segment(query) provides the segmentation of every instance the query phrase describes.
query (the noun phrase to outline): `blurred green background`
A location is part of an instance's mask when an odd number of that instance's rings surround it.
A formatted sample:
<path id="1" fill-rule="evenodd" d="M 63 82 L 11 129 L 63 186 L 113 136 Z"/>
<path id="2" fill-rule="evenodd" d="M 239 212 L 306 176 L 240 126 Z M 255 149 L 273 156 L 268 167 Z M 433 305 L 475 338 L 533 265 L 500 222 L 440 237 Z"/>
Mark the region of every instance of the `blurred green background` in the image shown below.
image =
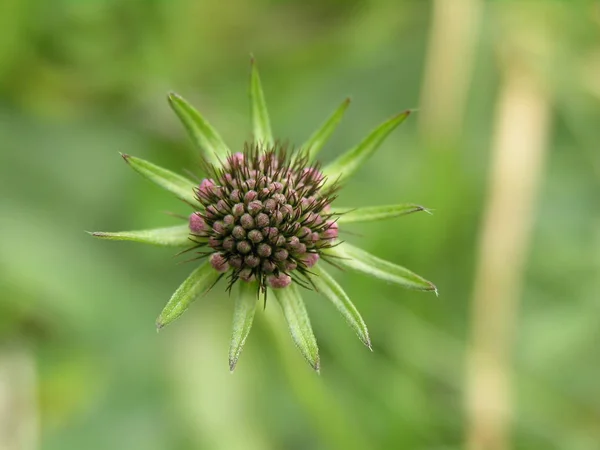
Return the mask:
<path id="1" fill-rule="evenodd" d="M 600 443 L 600 5 L 595 1 L 361 0 L 289 1 L 107 0 L 1 0 L 0 5 L 0 449 L 363 449 L 599 449 Z M 151 228 L 179 223 L 164 212 L 188 213 L 186 206 L 139 177 L 124 164 L 117 152 L 130 153 L 177 171 L 197 171 L 198 156 L 166 102 L 166 93 L 174 89 L 196 106 L 234 149 L 250 138 L 247 87 L 250 52 L 257 57 L 275 136 L 299 145 L 348 94 L 354 102 L 322 157 L 326 162 L 354 144 L 379 122 L 406 108 L 418 108 L 347 185 L 338 203 L 346 206 L 412 202 L 432 208 L 436 213 L 350 227 L 344 238 L 380 256 L 409 267 L 437 284 L 441 296 L 408 291 L 361 275 L 335 273 L 368 324 L 375 352 L 367 351 L 328 302 L 314 294 L 305 295 L 321 351 L 322 375 L 313 374 L 288 337 L 269 327 L 261 310 L 234 376 L 226 363 L 233 301 L 218 289 L 196 303 L 178 322 L 157 335 L 153 322 L 167 299 L 192 268 L 165 249 L 93 240 L 83 231 Z"/>

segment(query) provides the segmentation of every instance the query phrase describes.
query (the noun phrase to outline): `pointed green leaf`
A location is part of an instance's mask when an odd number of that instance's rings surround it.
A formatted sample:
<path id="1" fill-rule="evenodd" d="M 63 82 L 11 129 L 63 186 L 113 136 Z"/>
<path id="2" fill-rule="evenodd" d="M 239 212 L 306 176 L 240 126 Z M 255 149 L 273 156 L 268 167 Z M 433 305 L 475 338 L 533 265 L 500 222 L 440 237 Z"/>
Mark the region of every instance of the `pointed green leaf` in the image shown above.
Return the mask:
<path id="1" fill-rule="evenodd" d="M 333 278 L 329 273 L 317 264 L 311 269 L 317 276 L 312 277 L 312 280 L 319 292 L 327 297 L 344 317 L 349 325 L 353 328 L 359 338 L 368 348 L 372 350 L 371 344 L 367 328 L 360 314 L 350 299 L 341 287 Z"/>
<path id="2" fill-rule="evenodd" d="M 205 262 L 194 270 L 191 274 L 179 287 L 172 296 L 158 318 L 156 322 L 157 329 L 164 327 L 179 317 L 188 307 L 191 303 L 204 294 L 213 286 L 222 274 L 218 273 L 208 262 Z"/>
<path id="3" fill-rule="evenodd" d="M 201 207 L 196 199 L 194 191 L 196 184 L 184 177 L 161 167 L 155 165 L 142 159 L 131 156 L 126 154 L 122 154 L 123 159 L 137 172 L 160 187 L 172 193 L 187 203 L 196 207 Z"/>
<path id="4" fill-rule="evenodd" d="M 131 241 L 160 246 L 174 247 L 187 246 L 191 244 L 189 237 L 190 233 L 188 225 L 179 225 L 170 227 L 142 230 L 118 232 L 90 232 L 92 236 L 103 239 L 119 241 Z"/>
<path id="5" fill-rule="evenodd" d="M 219 160 L 224 161 L 227 156 L 231 153 L 228 147 L 217 132 L 201 115 L 198 111 L 194 108 L 184 99 L 176 93 L 170 93 L 168 96 L 168 102 L 184 126 L 194 144 L 203 151 L 205 158 L 210 162 L 216 165 L 220 165 Z"/>
<path id="6" fill-rule="evenodd" d="M 254 138 L 254 140 L 270 146 L 274 143 L 268 112 L 263 92 L 257 67 L 255 60 L 252 57 L 251 62 L 250 95 L 251 116 Z"/>
<path id="7" fill-rule="evenodd" d="M 409 214 L 416 212 L 423 211 L 430 213 L 428 209 L 422 206 L 413 204 L 399 204 L 395 205 L 388 205 L 371 207 L 357 208 L 332 208 L 332 213 L 340 215 L 337 221 L 340 224 L 376 221 L 387 219 Z"/>
<path id="8" fill-rule="evenodd" d="M 251 329 L 258 299 L 258 286 L 257 282 L 238 282 L 238 294 L 235 299 L 234 306 L 233 329 L 229 352 L 229 358 L 230 372 L 234 370 L 248 335 Z"/>
<path id="9" fill-rule="evenodd" d="M 302 145 L 301 149 L 308 157 L 309 162 L 314 160 L 316 156 L 333 133 L 343 116 L 350 103 L 350 99 L 346 98 L 341 104 L 311 137 Z"/>
<path id="10" fill-rule="evenodd" d="M 330 185 L 336 181 L 343 182 L 357 171 L 361 166 L 378 148 L 389 134 L 410 115 L 410 111 L 406 111 L 393 117 L 382 124 L 372 131 L 362 142 L 339 157 L 336 160 L 324 167 L 323 172 L 327 179 L 326 185 Z"/>
<path id="11" fill-rule="evenodd" d="M 334 261 L 339 264 L 355 270 L 360 271 L 378 278 L 398 284 L 409 289 L 432 291 L 438 292 L 435 285 L 405 268 L 382 259 L 376 257 L 365 251 L 347 243 L 341 243 L 341 244 L 328 250 L 326 254 L 330 254 L 336 257 Z"/>
<path id="12" fill-rule="evenodd" d="M 294 283 L 286 288 L 280 289 L 272 289 L 281 306 L 291 334 L 296 345 L 309 364 L 318 372 L 320 365 L 317 343 L 313 333 L 308 314 L 304 303 Z"/>

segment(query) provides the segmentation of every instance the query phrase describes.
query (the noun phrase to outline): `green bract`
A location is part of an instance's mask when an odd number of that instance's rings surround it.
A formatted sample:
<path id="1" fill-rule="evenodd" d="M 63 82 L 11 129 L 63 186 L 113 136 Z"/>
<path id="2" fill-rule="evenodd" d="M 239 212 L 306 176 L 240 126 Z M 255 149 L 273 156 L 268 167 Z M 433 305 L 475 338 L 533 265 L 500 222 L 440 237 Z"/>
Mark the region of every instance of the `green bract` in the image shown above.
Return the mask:
<path id="1" fill-rule="evenodd" d="M 374 129 L 365 139 L 323 168 L 313 161 L 339 123 L 350 102 L 347 98 L 338 107 L 297 151 L 291 152 L 274 139 L 256 64 L 252 59 L 249 96 L 254 141 L 246 144 L 241 152 L 233 153 L 212 126 L 188 103 L 176 94 L 169 94 L 168 101 L 202 155 L 207 171 L 206 178 L 197 184 L 184 177 L 135 157 L 122 155 L 126 162 L 141 175 L 185 201 L 193 210 L 186 225 L 155 229 L 123 232 L 93 232 L 94 237 L 111 240 L 127 240 L 162 246 L 183 247 L 185 252 L 197 250 L 198 260 L 205 258 L 175 292 L 155 322 L 159 329 L 177 319 L 193 301 L 205 294 L 222 278 L 228 279 L 227 289 L 234 295 L 233 329 L 229 354 L 230 370 L 234 370 L 251 328 L 260 296 L 271 290 L 281 307 L 294 342 L 310 365 L 318 372 L 320 365 L 318 347 L 300 291 L 304 288 L 316 290 L 331 302 L 365 345 L 371 350 L 371 343 L 365 322 L 349 297 L 324 267 L 325 262 L 355 270 L 411 289 L 438 292 L 433 284 L 403 267 L 381 259 L 338 239 L 338 229 L 349 223 L 375 221 L 428 210 L 420 205 L 404 204 L 351 208 L 332 206 L 340 188 L 378 148 L 389 134 L 409 116 L 410 110 L 398 114 Z"/>

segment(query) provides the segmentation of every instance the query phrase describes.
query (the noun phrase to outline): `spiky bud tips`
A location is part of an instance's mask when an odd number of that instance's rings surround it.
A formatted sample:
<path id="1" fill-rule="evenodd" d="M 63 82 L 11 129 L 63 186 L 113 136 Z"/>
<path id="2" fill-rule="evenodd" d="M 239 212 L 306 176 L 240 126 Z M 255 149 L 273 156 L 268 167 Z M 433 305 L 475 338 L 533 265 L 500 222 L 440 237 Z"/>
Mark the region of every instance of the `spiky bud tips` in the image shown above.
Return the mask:
<path id="1" fill-rule="evenodd" d="M 200 247 L 207 247 L 211 265 L 221 273 L 230 271 L 230 286 L 238 280 L 249 281 L 257 280 L 262 290 L 268 285 L 274 288 L 284 288 L 294 280 L 301 282 L 309 277 L 309 269 L 318 261 L 321 251 L 332 246 L 337 233 L 337 224 L 328 209 L 328 205 L 334 200 L 335 187 L 323 190 L 324 178 L 318 167 L 307 167 L 306 158 L 297 158 L 292 164 L 288 159 L 284 148 L 278 145 L 266 150 L 257 145 L 245 145 L 245 151 L 230 156 L 221 167 L 209 166 L 212 178 L 202 180 L 196 191 L 197 199 L 204 207 L 204 211 L 195 213 L 190 219 L 190 227 Z"/>

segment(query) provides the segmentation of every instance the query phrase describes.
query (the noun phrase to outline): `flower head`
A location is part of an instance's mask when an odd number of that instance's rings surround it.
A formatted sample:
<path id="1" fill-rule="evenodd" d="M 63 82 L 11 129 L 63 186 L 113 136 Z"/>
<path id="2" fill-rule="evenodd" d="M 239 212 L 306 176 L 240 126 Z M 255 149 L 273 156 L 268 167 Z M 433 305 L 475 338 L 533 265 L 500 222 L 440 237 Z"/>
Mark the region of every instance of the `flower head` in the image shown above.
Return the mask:
<path id="1" fill-rule="evenodd" d="M 317 166 L 307 168 L 307 160 L 304 156 L 291 161 L 285 146 L 276 144 L 265 150 L 260 144 L 246 144 L 244 152 L 229 155 L 222 166 L 206 165 L 210 178 L 204 178 L 196 190 L 196 197 L 202 208 L 190 216 L 190 228 L 194 241 L 210 258 L 211 266 L 221 272 L 228 272 L 229 289 L 239 280 L 246 282 L 256 281 L 262 293 L 269 286 L 275 289 L 287 287 L 293 280 L 302 286 L 310 282 L 310 269 L 325 250 L 333 247 L 337 233 L 336 215 L 330 212 L 328 207 L 335 198 L 335 185 L 324 189 L 324 178 Z"/>
<path id="2" fill-rule="evenodd" d="M 232 152 L 217 133 L 194 108 L 176 94 L 169 94 L 169 103 L 203 154 L 205 175 L 199 184 L 143 160 L 127 155 L 122 156 L 134 170 L 189 204 L 193 210 L 185 225 L 149 230 L 110 233 L 96 232 L 93 236 L 115 240 L 128 240 L 166 246 L 180 246 L 196 252 L 202 262 L 174 293 L 157 320 L 157 327 L 161 328 L 179 317 L 195 299 L 213 287 L 223 277 L 230 292 L 237 286 L 234 296 L 234 324 L 229 356 L 230 370 L 234 369 L 252 324 L 259 294 L 272 290 L 283 311 L 294 341 L 307 361 L 318 371 L 320 365 L 317 345 L 299 288 L 313 289 L 321 293 L 337 308 L 365 345 L 372 347 L 365 323 L 346 294 L 323 265 L 327 262 L 371 275 L 413 289 L 438 292 L 433 284 L 405 268 L 378 258 L 339 239 L 339 234 L 347 223 L 380 220 L 427 210 L 419 205 L 403 204 L 357 208 L 333 207 L 337 190 L 368 158 L 394 129 L 409 116 L 409 110 L 394 116 L 373 130 L 362 142 L 324 167 L 314 162 L 316 156 L 336 127 L 350 102 L 346 99 L 298 151 L 292 151 L 285 145 L 274 141 L 256 65 L 252 62 L 250 92 L 254 140 L 238 152 Z"/>

